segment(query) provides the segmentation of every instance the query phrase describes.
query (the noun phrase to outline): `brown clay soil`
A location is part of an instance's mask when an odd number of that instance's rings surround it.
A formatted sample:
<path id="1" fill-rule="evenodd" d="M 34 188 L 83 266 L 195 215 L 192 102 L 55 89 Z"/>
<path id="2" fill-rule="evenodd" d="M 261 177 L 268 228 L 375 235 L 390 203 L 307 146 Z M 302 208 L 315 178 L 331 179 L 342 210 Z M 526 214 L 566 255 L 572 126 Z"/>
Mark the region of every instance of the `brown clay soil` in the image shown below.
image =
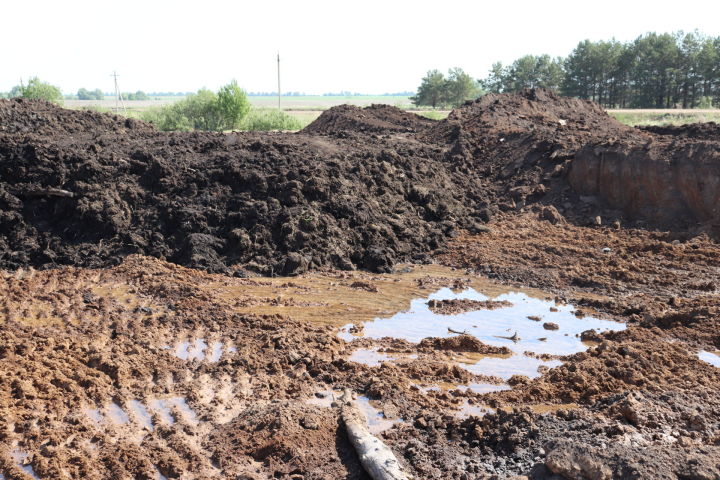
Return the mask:
<path id="1" fill-rule="evenodd" d="M 378 433 L 413 478 L 652 479 L 720 479 L 720 369 L 698 358 L 698 351 L 720 351 L 720 246 L 720 142 L 715 125 L 641 130 L 619 125 L 594 104 L 532 89 L 515 95 L 489 95 L 455 110 L 445 121 L 433 122 L 389 107 L 333 108 L 300 133 L 160 133 L 143 123 L 87 112 L 74 112 L 35 102 L 0 100 L 0 475 L 7 479 L 48 478 L 282 478 L 307 479 L 366 478 L 332 403 L 333 393 L 348 388 L 366 397 L 392 427 Z M 575 305 L 577 317 L 592 312 L 627 324 L 626 331 L 582 334 L 590 346 L 534 379 L 515 375 L 508 390 L 480 393 L 451 387 L 476 382 L 500 385 L 502 378 L 476 375 L 457 365 L 462 355 L 504 355 L 470 335 L 426 339 L 417 344 L 394 338 L 341 340 L 337 328 L 352 323 L 352 335 L 362 331 L 364 321 L 391 316 L 442 287 L 498 292 L 523 289 L 530 296 Z M 396 358 L 375 366 L 349 360 L 358 347 Z M 452 315 L 466 310 L 466 302 L 439 303 L 434 307 Z M 201 349 L 187 346 L 202 339 Z"/>

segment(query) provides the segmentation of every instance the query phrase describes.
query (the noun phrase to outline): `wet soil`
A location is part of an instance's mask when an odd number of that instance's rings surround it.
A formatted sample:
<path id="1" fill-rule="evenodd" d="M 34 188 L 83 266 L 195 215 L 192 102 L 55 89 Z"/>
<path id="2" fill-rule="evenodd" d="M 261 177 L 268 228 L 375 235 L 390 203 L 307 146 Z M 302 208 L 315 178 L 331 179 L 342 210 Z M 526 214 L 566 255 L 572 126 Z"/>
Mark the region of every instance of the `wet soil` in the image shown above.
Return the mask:
<path id="1" fill-rule="evenodd" d="M 535 89 L 516 95 L 488 96 L 455 110 L 445 122 L 431 122 L 388 107 L 332 109 L 301 134 L 163 134 L 141 123 L 93 113 L 71 112 L 38 102 L 0 101 L 0 408 L 0 475 L 9 480 L 33 478 L 366 478 L 331 404 L 332 393 L 347 387 L 361 395 L 381 436 L 413 478 L 651 479 L 720 479 L 720 314 L 717 191 L 718 142 L 713 125 L 667 129 L 633 129 L 614 122 L 595 105 Z M 624 331 L 567 329 L 567 318 L 621 321 Z M 540 307 L 506 318 L 517 330 L 495 332 L 490 320 L 523 305 Z M 418 314 L 442 317 L 441 324 L 419 319 Z"/>

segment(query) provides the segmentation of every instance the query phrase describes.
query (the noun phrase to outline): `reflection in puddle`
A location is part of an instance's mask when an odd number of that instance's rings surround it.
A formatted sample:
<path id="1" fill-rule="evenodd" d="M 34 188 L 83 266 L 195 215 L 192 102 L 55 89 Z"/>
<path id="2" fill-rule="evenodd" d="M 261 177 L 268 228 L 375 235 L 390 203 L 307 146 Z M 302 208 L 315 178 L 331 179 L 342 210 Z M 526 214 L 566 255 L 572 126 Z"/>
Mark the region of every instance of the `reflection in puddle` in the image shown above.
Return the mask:
<path id="1" fill-rule="evenodd" d="M 557 305 L 553 302 L 530 297 L 523 293 L 512 292 L 499 295 L 491 300 L 509 302 L 509 306 L 490 310 L 486 309 L 449 315 L 434 314 L 426 303 L 431 300 L 444 300 L 463 299 L 486 301 L 488 297 L 471 288 L 456 293 L 448 288 L 442 288 L 425 299 L 416 299 L 412 301 L 409 309 L 387 318 L 379 318 L 364 323 L 360 336 L 375 339 L 386 337 L 398 338 L 417 343 L 428 337 L 450 337 L 461 331 L 476 337 L 485 344 L 508 347 L 514 354 L 509 356 L 478 356 L 473 360 L 461 360 L 461 366 L 476 374 L 500 377 L 507 380 L 513 375 L 524 375 L 531 378 L 539 376 L 538 367 L 554 368 L 562 363 L 556 360 L 544 361 L 523 355 L 523 351 L 541 354 L 566 355 L 584 351 L 588 348 L 579 338 L 583 331 L 593 329 L 599 332 L 611 330 L 624 330 L 624 324 L 592 317 L 577 318 L 573 305 Z M 356 350 L 350 360 L 373 365 L 390 360 L 389 356 L 381 353 Z M 348 333 L 350 325 L 346 325 L 338 335 L 349 343 L 358 336 Z M 550 322 L 559 327 L 553 330 L 546 329 L 543 325 Z M 542 321 L 531 320 L 527 317 L 542 317 Z"/>
<path id="2" fill-rule="evenodd" d="M 720 369 L 720 351 L 716 352 L 703 351 L 698 352 L 698 357 L 702 360 Z"/>
<path id="3" fill-rule="evenodd" d="M 116 403 L 112 402 L 106 409 L 106 414 L 109 419 L 113 422 L 117 424 L 124 424 L 129 422 L 129 417 L 125 411 Z"/>
<path id="4" fill-rule="evenodd" d="M 33 478 L 37 479 L 41 478 L 36 475 L 32 466 L 27 460 L 29 454 L 21 450 L 15 449 L 10 452 L 10 455 L 18 467 L 20 468 Z"/>

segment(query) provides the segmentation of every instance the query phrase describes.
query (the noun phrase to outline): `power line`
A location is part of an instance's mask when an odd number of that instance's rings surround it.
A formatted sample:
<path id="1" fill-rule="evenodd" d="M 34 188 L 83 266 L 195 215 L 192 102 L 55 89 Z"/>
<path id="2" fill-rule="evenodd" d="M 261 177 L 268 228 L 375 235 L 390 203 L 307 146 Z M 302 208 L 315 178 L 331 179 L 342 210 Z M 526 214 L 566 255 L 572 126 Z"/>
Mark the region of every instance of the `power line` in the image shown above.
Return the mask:
<path id="1" fill-rule="evenodd" d="M 277 66 L 278 86 L 278 109 L 281 110 L 281 94 L 280 73 L 280 56 L 278 51 L 277 58 Z"/>
<path id="2" fill-rule="evenodd" d="M 119 104 L 121 104 L 125 115 L 127 115 L 127 111 L 119 88 L 117 79 L 118 75 L 115 70 L 111 76 L 114 78 L 114 83 L 116 100 L 115 113 L 119 113 Z"/>

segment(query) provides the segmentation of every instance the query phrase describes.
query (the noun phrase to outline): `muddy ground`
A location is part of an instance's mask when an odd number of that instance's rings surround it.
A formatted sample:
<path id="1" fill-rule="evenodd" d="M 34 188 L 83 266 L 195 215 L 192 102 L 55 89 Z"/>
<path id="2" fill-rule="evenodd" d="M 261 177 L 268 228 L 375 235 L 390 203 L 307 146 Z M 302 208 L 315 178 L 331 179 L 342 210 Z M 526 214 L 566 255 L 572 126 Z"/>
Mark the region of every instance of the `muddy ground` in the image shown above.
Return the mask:
<path id="1" fill-rule="evenodd" d="M 428 121 L 388 107 L 331 109 L 303 132 L 260 134 L 166 134 L 140 123 L 20 101 L 0 101 L 0 345 L 0 472 L 6 479 L 45 478 L 365 478 L 331 402 L 333 393 L 347 387 L 369 399 L 388 428 L 378 433 L 414 478 L 720 479 L 720 370 L 697 355 L 720 350 L 718 210 L 720 140 L 715 126 L 643 131 L 619 125 L 595 105 L 537 90 L 516 95 L 488 96 L 454 111 L 445 122 Z M 627 324 L 625 331 L 583 334 L 588 350 L 559 358 L 563 363 L 534 378 L 512 377 L 506 390 L 483 393 L 454 388 L 426 389 L 432 385 L 503 384 L 501 377 L 474 374 L 458 365 L 459 355 L 502 354 L 463 334 L 420 341 L 361 337 L 349 344 L 337 332 L 350 323 L 358 336 L 364 321 L 391 316 L 442 287 L 482 289 L 492 298 L 509 289 L 574 307 L 579 317 L 590 313 Z M 373 366 L 349 360 L 357 348 L 373 348 L 399 359 Z M 466 301 L 430 304 L 443 315 L 503 306 Z"/>

